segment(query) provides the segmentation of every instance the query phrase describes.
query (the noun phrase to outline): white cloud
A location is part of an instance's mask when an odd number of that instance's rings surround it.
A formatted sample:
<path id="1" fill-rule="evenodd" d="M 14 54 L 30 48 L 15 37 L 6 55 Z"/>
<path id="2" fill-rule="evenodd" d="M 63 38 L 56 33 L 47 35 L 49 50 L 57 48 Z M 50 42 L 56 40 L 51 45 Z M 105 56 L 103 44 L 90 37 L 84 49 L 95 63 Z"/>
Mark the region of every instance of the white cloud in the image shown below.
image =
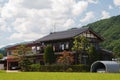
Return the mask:
<path id="1" fill-rule="evenodd" d="M 52 30 L 53 32 L 53 25 L 56 24 L 56 31 L 63 30 L 73 27 L 78 16 L 79 16 L 86 10 L 88 6 L 88 2 L 87 1 L 65 0 L 34 0 L 36 1 L 30 0 L 9 0 L 3 7 L 1 11 L 1 18 L 3 21 L 4 22 L 0 23 L 0 28 L 2 31 L 11 32 L 12 32 L 8 39 L 12 41 L 13 40 L 22 40 L 20 41 L 29 40 L 33 40 L 51 32 Z"/>
<path id="2" fill-rule="evenodd" d="M 88 6 L 88 2 L 84 1 L 79 1 L 78 3 L 73 6 L 72 14 L 73 13 L 75 15 L 79 15 L 84 11 L 85 11 Z"/>
<path id="3" fill-rule="evenodd" d="M 7 46 L 5 45 L 0 45 L 0 48 Z"/>
<path id="4" fill-rule="evenodd" d="M 115 0 L 113 1 L 116 6 L 120 6 L 120 0 Z"/>
<path id="5" fill-rule="evenodd" d="M 86 16 L 82 19 L 79 21 L 84 22 L 85 22 L 89 21 L 95 17 L 94 14 L 95 13 L 91 11 L 91 12 L 86 13 Z"/>
<path id="6" fill-rule="evenodd" d="M 7 32 L 5 31 L 10 32 L 11 32 L 11 28 L 7 25 L 5 20 L 0 18 L 0 31 Z"/>
<path id="7" fill-rule="evenodd" d="M 109 9 L 113 9 L 113 8 L 110 4 L 108 7 Z"/>
<path id="8" fill-rule="evenodd" d="M 65 22 L 64 26 L 67 27 L 72 27 L 70 26 L 74 25 L 74 23 L 75 23 L 73 19 L 69 19 Z"/>
<path id="9" fill-rule="evenodd" d="M 86 0 L 90 3 L 92 3 L 97 4 L 98 2 L 98 0 Z"/>
<path id="10" fill-rule="evenodd" d="M 0 14 L 2 11 L 2 7 L 0 7 Z"/>
<path id="11" fill-rule="evenodd" d="M 37 39 L 38 39 L 38 35 L 40 37 L 44 36 L 36 33 L 22 34 L 24 33 L 15 33 L 9 37 L 8 40 L 23 40 L 24 38 L 24 41 L 31 41 Z"/>
<path id="12" fill-rule="evenodd" d="M 33 9 L 44 9 L 52 7 L 51 6 L 51 0 L 34 0 L 36 1 L 32 0 L 25 0 L 21 2 L 21 5 L 26 8 Z"/>
<path id="13" fill-rule="evenodd" d="M 109 18 L 110 16 L 109 12 L 108 12 L 104 10 L 103 12 L 102 10 L 102 15 L 101 19 Z"/>

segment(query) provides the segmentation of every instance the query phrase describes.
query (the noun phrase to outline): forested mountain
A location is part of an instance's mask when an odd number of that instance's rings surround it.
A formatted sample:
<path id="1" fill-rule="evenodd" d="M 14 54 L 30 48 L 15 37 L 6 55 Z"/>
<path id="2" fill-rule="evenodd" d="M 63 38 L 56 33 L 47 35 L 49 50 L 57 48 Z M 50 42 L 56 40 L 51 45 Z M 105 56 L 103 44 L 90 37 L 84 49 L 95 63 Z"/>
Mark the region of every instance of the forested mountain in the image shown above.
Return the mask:
<path id="1" fill-rule="evenodd" d="M 102 45 L 102 47 L 112 51 L 116 53 L 120 53 L 120 14 L 119 16 L 115 16 L 107 19 L 102 20 L 89 24 L 86 26 L 84 27 L 90 27 L 103 37 L 105 40 L 101 45 Z"/>
<path id="2" fill-rule="evenodd" d="M 6 50 L 3 48 L 0 49 L 0 54 L 3 54 L 3 56 L 6 56 L 7 54 Z"/>

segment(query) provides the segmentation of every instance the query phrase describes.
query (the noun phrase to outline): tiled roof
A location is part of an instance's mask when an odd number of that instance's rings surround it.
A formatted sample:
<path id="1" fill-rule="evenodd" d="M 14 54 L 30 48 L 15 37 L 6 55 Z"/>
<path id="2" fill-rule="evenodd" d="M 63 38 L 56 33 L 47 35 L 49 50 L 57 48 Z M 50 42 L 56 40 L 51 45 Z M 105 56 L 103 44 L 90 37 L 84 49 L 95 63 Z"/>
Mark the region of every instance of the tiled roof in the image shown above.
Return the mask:
<path id="1" fill-rule="evenodd" d="M 37 42 L 44 41 L 57 40 L 71 38 L 75 37 L 75 36 L 80 34 L 85 31 L 89 29 L 90 28 L 73 28 L 75 29 L 71 29 L 66 31 L 57 32 L 51 33 L 48 35 L 44 37 L 37 40 L 35 41 Z"/>

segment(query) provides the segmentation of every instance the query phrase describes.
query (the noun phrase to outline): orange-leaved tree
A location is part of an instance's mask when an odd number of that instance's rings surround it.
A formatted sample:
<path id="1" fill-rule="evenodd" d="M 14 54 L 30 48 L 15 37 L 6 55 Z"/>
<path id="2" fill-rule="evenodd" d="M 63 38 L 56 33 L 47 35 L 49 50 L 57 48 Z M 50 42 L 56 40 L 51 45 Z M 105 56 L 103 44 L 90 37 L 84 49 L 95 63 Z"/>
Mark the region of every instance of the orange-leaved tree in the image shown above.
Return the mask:
<path id="1" fill-rule="evenodd" d="M 64 51 L 60 54 L 62 55 L 58 58 L 57 62 L 60 64 L 65 65 L 70 65 L 74 62 L 74 58 L 72 54 L 71 53 L 67 51 Z"/>

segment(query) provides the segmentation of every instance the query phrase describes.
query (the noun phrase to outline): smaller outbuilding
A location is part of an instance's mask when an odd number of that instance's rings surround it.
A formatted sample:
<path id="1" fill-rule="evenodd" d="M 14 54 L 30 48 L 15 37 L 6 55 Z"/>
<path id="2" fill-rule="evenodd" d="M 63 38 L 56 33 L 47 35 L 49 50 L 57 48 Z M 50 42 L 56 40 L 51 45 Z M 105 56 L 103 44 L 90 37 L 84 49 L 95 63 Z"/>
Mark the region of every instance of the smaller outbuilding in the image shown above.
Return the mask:
<path id="1" fill-rule="evenodd" d="M 101 72 L 114 73 L 118 73 L 120 69 L 120 64 L 114 61 L 98 61 L 94 62 L 91 66 L 91 67 L 90 71 L 93 72 L 98 72 L 103 73 Z"/>

